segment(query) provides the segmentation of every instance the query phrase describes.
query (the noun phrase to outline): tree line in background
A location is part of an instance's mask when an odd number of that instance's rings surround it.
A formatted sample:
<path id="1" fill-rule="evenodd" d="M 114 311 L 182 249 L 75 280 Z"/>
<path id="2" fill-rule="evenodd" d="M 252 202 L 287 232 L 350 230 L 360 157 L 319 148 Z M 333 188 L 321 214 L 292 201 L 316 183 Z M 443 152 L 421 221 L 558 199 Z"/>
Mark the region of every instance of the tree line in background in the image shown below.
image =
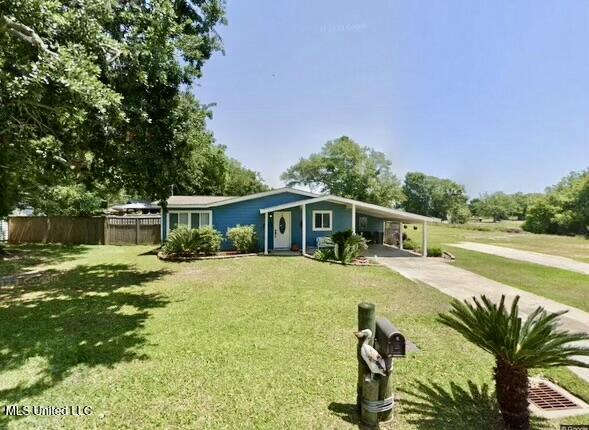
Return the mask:
<path id="1" fill-rule="evenodd" d="M 80 216 L 89 216 L 103 213 L 105 208 L 116 203 L 122 203 L 132 200 L 143 200 L 142 196 L 135 193 L 131 193 L 123 189 L 113 191 L 99 184 L 95 184 L 90 191 L 84 184 L 72 184 L 70 185 L 54 185 L 39 188 L 37 192 L 30 193 L 22 198 L 21 202 L 22 206 L 34 208 L 35 213 L 49 215 Z M 238 161 L 224 156 L 215 167 L 223 173 L 209 190 L 208 193 L 216 195 L 238 196 L 265 191 L 270 189 L 263 181 L 259 173 L 246 168 Z M 197 194 L 201 193 L 195 178 L 174 188 L 176 194 Z"/>
<path id="2" fill-rule="evenodd" d="M 105 205 L 133 197 L 164 201 L 171 193 L 188 194 L 242 195 L 268 189 L 257 172 L 251 171 L 226 155 L 224 146 L 218 145 L 205 125 L 212 112 L 199 102 L 192 92 L 195 81 L 201 77 L 203 64 L 223 46 L 215 27 L 226 23 L 223 0 L 169 0 L 139 1 L 93 0 L 72 3 L 55 0 L 29 1 L 8 0 L 0 4 L 0 152 L 0 217 L 7 216 L 16 205 L 30 205 L 41 213 L 80 215 L 98 213 Z M 285 182 L 389 207 L 402 207 L 410 211 L 459 223 L 467 222 L 473 216 L 500 220 L 514 217 L 525 220 L 524 226 L 528 231 L 555 233 L 586 233 L 589 222 L 588 172 L 573 173 L 542 195 L 496 193 L 482 196 L 470 202 L 463 186 L 453 181 L 416 172 L 407 173 L 402 184 L 393 172 L 392 164 L 383 153 L 361 145 L 344 136 L 326 143 L 320 152 L 301 159 L 281 176 Z"/>
<path id="3" fill-rule="evenodd" d="M 569 234 L 589 234 L 589 170 L 572 173 L 556 185 L 547 189 L 545 193 L 520 193 L 508 194 L 501 192 L 482 195 L 469 201 L 464 186 L 449 179 L 435 177 L 419 172 L 407 172 L 402 184 L 392 172 L 392 164 L 383 153 L 361 146 L 346 135 L 325 144 L 320 152 L 301 159 L 282 174 L 281 179 L 290 186 L 301 185 L 317 190 L 388 207 L 398 207 L 413 213 L 439 218 L 454 223 L 466 223 L 474 217 L 480 220 L 491 218 L 494 222 L 511 219 L 523 220 L 523 229 L 536 233 Z"/>
<path id="4" fill-rule="evenodd" d="M 216 27 L 225 23 L 223 0 L 166 0 L 144 1 L 91 0 L 82 2 L 8 0 L 0 4 L 0 124 L 0 216 L 6 216 L 16 205 L 31 205 L 46 213 L 74 212 L 79 215 L 93 213 L 106 201 L 126 195 L 139 196 L 151 200 L 162 200 L 168 197 L 174 185 L 176 193 L 223 194 L 242 194 L 266 189 L 259 176 L 226 156 L 224 147 L 216 144 L 205 123 L 212 113 L 192 95 L 194 81 L 201 77 L 203 65 L 213 53 L 222 49 Z"/>
<path id="5" fill-rule="evenodd" d="M 538 197 L 530 207 L 523 227 L 528 231 L 536 233 L 569 234 L 582 234 L 589 235 L 589 169 L 578 172 L 573 172 L 564 178 L 557 184 L 548 188 L 544 194 Z"/>

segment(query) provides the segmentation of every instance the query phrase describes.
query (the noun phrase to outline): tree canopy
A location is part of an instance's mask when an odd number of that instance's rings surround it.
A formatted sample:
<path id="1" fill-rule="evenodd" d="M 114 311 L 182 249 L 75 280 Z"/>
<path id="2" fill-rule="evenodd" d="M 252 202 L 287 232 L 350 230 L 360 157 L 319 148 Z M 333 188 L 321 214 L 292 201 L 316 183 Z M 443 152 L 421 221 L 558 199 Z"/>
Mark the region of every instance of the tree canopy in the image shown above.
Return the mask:
<path id="1" fill-rule="evenodd" d="M 545 195 L 536 199 L 535 203 L 530 206 L 523 228 L 528 231 L 536 233 L 569 234 L 582 234 L 589 235 L 589 169 L 583 171 L 571 173 L 554 186 L 547 189 Z"/>
<path id="2" fill-rule="evenodd" d="M 204 164 L 223 158 L 204 127 L 207 111 L 191 96 L 183 93 L 201 74 L 202 66 L 222 44 L 214 28 L 225 21 L 222 0 L 168 0 L 140 1 L 90 0 L 82 2 L 58 0 L 7 0 L 0 5 L 0 152 L 0 216 L 4 214 L 41 186 L 60 185 L 64 180 L 86 185 L 90 191 L 96 183 L 116 189 L 124 187 L 150 198 L 163 199 L 169 194 L 172 184 L 182 181 L 187 172 L 183 167 L 188 166 L 190 174 L 202 173 L 194 183 L 203 183 L 201 192 L 206 192 L 217 171 Z"/>
<path id="3" fill-rule="evenodd" d="M 363 147 L 347 136 L 343 136 L 327 142 L 319 153 L 312 154 L 307 158 L 302 158 L 281 175 L 281 180 L 285 181 L 288 186 L 303 185 L 311 188 L 345 197 L 390 207 L 399 203 L 401 199 L 401 188 L 398 180 L 392 171 L 390 162 L 384 154 L 367 147 Z"/>
<path id="4" fill-rule="evenodd" d="M 406 174 L 403 188 L 403 192 L 405 199 L 403 205 L 407 211 L 427 216 L 437 217 L 444 220 L 451 218 L 456 222 L 466 222 L 469 216 L 466 204 L 468 198 L 466 194 L 464 186 L 457 183 L 449 179 L 443 179 L 426 175 L 420 172 L 410 172 Z"/>
<path id="5" fill-rule="evenodd" d="M 472 200 L 470 205 L 471 211 L 475 216 L 482 217 L 487 217 L 491 218 L 495 221 L 505 220 L 512 216 L 516 210 L 515 203 L 511 196 L 503 192 L 497 192 L 490 194 L 486 193 L 482 194 L 480 198 Z"/>
<path id="6" fill-rule="evenodd" d="M 519 192 L 514 194 L 507 194 L 503 192 L 497 192 L 493 193 L 484 193 L 478 198 L 472 199 L 469 205 L 471 211 L 474 216 L 482 218 L 492 218 L 494 222 L 516 217 L 519 220 L 523 220 L 527 217 L 528 211 L 530 207 L 540 195 L 536 193 L 529 193 L 527 194 Z"/>
<path id="7" fill-rule="evenodd" d="M 227 169 L 223 189 L 223 194 L 230 196 L 239 196 L 257 193 L 270 190 L 270 188 L 264 183 L 260 173 L 246 168 L 238 161 L 234 159 L 227 159 Z"/>

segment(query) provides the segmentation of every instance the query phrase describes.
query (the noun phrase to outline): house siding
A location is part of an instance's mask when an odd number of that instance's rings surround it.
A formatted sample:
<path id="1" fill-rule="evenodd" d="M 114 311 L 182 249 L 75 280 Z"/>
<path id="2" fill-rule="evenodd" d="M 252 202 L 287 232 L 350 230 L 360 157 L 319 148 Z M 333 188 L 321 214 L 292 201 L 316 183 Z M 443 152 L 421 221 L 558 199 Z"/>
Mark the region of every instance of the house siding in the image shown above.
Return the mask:
<path id="1" fill-rule="evenodd" d="M 230 250 L 233 246 L 226 236 L 229 228 L 239 225 L 256 225 L 257 244 L 260 251 L 264 249 L 264 215 L 260 213 L 260 209 L 309 199 L 312 197 L 285 192 L 278 194 L 257 198 L 216 207 L 202 208 L 195 208 L 185 207 L 178 210 L 211 210 L 213 226 L 223 235 L 222 250 Z M 318 202 L 306 205 L 306 227 L 307 233 L 306 242 L 308 247 L 315 247 L 317 237 L 329 236 L 336 232 L 351 229 L 352 225 L 352 208 L 341 203 L 325 202 Z M 362 233 L 374 243 L 375 240 L 382 240 L 383 226 L 383 219 L 357 212 L 356 223 L 356 232 Z M 291 213 L 291 244 L 302 248 L 302 208 L 298 206 L 283 210 Z M 313 213 L 317 210 L 331 210 L 333 215 L 332 229 L 328 231 L 313 231 Z M 272 250 L 274 246 L 274 214 L 269 212 L 268 239 L 268 249 Z M 166 240 L 168 229 L 167 222 L 170 209 L 164 208 L 162 212 L 162 239 Z M 367 227 L 361 231 L 359 227 L 359 216 L 367 216 Z"/>
<path id="2" fill-rule="evenodd" d="M 317 237 L 325 236 L 329 236 L 336 232 L 351 229 L 352 227 L 352 210 L 341 204 L 329 202 L 318 202 L 306 206 L 306 227 L 307 233 L 306 238 L 307 246 L 311 247 L 315 247 Z M 313 211 L 317 210 L 331 210 L 333 215 L 332 228 L 330 231 L 313 231 Z"/>
<path id="3" fill-rule="evenodd" d="M 263 250 L 264 244 L 264 215 L 260 213 L 259 209 L 312 198 L 310 197 L 293 193 L 286 192 L 252 199 L 216 207 L 206 208 L 195 208 L 185 207 L 177 210 L 212 210 L 212 217 L 213 227 L 219 231 L 223 236 L 222 249 L 225 250 L 231 249 L 232 244 L 226 237 L 228 229 L 240 225 L 255 225 L 258 245 L 259 250 Z M 301 221 L 300 208 L 293 208 L 286 210 L 291 212 L 292 224 L 292 243 L 300 245 L 301 239 L 301 232 L 300 227 Z M 167 238 L 168 227 L 167 224 L 167 214 L 175 209 L 171 209 L 165 208 L 162 212 L 163 241 Z M 273 249 L 273 223 L 271 219 L 269 221 L 269 248 Z"/>

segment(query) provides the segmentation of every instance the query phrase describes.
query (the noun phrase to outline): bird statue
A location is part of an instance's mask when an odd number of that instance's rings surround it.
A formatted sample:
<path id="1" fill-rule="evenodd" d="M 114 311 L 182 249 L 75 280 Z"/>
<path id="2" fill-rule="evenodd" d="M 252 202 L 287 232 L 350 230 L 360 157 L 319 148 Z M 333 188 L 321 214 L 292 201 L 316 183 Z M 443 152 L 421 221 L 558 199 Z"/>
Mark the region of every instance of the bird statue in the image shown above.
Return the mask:
<path id="1" fill-rule="evenodd" d="M 370 329 L 366 329 L 354 333 L 358 339 L 364 339 L 361 348 L 361 356 L 367 365 L 370 370 L 372 376 L 375 374 L 379 374 L 386 377 L 386 371 L 385 362 L 377 350 L 372 347 L 369 343 L 372 337 L 372 333 Z"/>

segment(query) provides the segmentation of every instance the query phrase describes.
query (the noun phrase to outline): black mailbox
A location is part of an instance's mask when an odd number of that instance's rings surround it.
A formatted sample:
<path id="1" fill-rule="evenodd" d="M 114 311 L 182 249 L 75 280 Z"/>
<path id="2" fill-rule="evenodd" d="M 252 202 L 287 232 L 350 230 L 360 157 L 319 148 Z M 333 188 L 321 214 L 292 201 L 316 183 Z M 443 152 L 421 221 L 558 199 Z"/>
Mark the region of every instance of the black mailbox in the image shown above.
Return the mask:
<path id="1" fill-rule="evenodd" d="M 376 321 L 376 335 L 377 349 L 382 356 L 400 357 L 404 357 L 406 353 L 405 337 L 393 325 L 389 320 L 383 317 L 378 317 Z"/>

